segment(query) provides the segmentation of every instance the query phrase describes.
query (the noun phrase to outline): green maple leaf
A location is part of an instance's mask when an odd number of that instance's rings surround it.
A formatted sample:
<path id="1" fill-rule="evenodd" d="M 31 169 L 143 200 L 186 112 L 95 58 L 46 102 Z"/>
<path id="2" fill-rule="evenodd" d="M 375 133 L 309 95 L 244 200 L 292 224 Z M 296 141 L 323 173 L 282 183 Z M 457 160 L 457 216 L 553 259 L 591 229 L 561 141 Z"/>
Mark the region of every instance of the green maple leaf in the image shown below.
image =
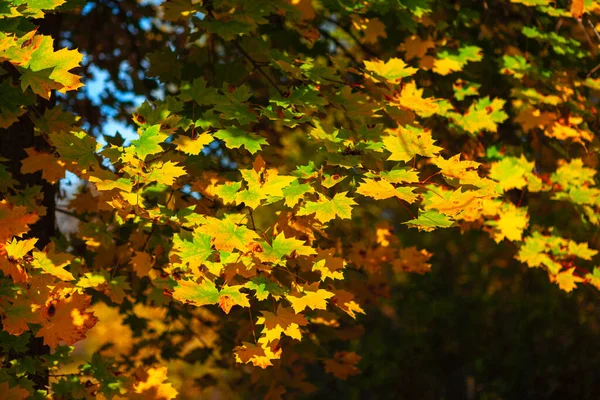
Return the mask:
<path id="1" fill-rule="evenodd" d="M 79 169 L 86 169 L 93 165 L 97 165 L 97 157 L 95 152 L 96 144 L 95 139 L 84 132 L 81 131 L 68 133 L 64 132 L 55 132 L 48 135 L 52 144 L 56 147 L 58 153 L 62 156 L 63 160 L 76 163 Z"/>
<path id="2" fill-rule="evenodd" d="M 301 184 L 297 181 L 293 181 L 289 186 L 283 188 L 282 190 L 285 201 L 284 204 L 289 207 L 294 207 L 299 200 L 303 198 L 305 194 L 310 193 L 314 193 L 314 188 L 309 184 Z"/>
<path id="3" fill-rule="evenodd" d="M 282 286 L 278 283 L 268 279 L 263 274 L 258 277 L 253 277 L 250 281 L 246 282 L 245 287 L 256 292 L 255 296 L 259 301 L 266 300 L 270 294 L 271 295 L 277 298 L 287 293 L 288 289 Z"/>
<path id="4" fill-rule="evenodd" d="M 436 211 L 429 210 L 431 211 L 419 212 L 418 218 L 410 220 L 403 223 L 412 227 L 416 227 L 420 230 L 429 231 L 433 230 L 436 228 L 440 227 L 444 228 L 449 227 L 454 223 L 447 216 Z"/>
<path id="5" fill-rule="evenodd" d="M 186 101 L 193 100 L 199 105 L 212 105 L 222 103 L 223 99 L 223 96 L 219 94 L 217 88 L 207 87 L 207 81 L 203 78 L 198 78 L 193 81 L 191 85 L 188 83 L 184 83 L 181 88 L 181 93 L 179 97 L 181 100 Z"/>
<path id="6" fill-rule="evenodd" d="M 262 145 L 268 144 L 265 139 L 253 133 L 247 132 L 235 126 L 232 126 L 227 128 L 217 131 L 213 136 L 224 141 L 227 148 L 233 149 L 242 147 L 242 146 L 252 154 L 253 154 L 260 150 Z"/>
<path id="7" fill-rule="evenodd" d="M 159 144 L 170 136 L 160 132 L 161 125 L 153 125 L 142 130 L 141 131 L 139 139 L 134 140 L 131 142 L 134 147 L 134 152 L 141 160 L 145 159 L 147 155 L 155 154 L 162 151 L 163 149 Z"/>
<path id="8" fill-rule="evenodd" d="M 224 204 L 234 203 L 236 199 L 237 194 L 242 185 L 242 182 L 228 182 L 224 184 L 217 186 L 214 190 L 215 195 L 216 195 L 222 199 Z"/>
<path id="9" fill-rule="evenodd" d="M 321 222 L 326 223 L 337 217 L 344 219 L 350 219 L 351 217 L 352 206 L 356 205 L 356 203 L 353 199 L 346 196 L 347 192 L 337 193 L 332 199 L 315 202 L 308 202 L 297 212 L 298 216 L 315 214 L 315 218 Z"/>
<path id="10" fill-rule="evenodd" d="M 70 72 L 71 69 L 78 67 L 84 55 L 75 50 L 68 50 L 66 47 L 55 52 L 53 46 L 53 39 L 49 36 L 42 36 L 37 48 L 31 55 L 31 59 L 27 66 L 31 71 L 36 72 L 51 69 L 52 71 L 48 77 L 49 81 L 62 85 L 59 91 L 63 93 L 69 90 L 75 90 L 84 85 L 80 81 L 80 77 Z M 42 79 L 43 75 L 37 75 L 38 80 Z"/>
<path id="11" fill-rule="evenodd" d="M 199 284 L 192 281 L 184 280 L 178 281 L 173 292 L 173 298 L 182 302 L 192 304 L 196 306 L 201 306 L 215 304 L 219 301 L 219 291 L 213 282 L 207 279 L 203 279 L 201 284 Z"/>
<path id="12" fill-rule="evenodd" d="M 28 68 L 23 73 L 21 77 L 21 87 L 24 92 L 29 86 L 34 93 L 46 99 L 50 99 L 51 91 L 61 89 L 63 85 L 51 79 L 50 76 L 54 70 L 50 68 L 38 71 L 34 71 Z"/>
<path id="13" fill-rule="evenodd" d="M 190 268 L 199 268 L 208 258 L 212 253 L 211 236 L 198 232 L 193 232 L 193 234 L 178 234 L 173 236 L 173 250 L 178 254 L 183 264 L 188 264 Z"/>
<path id="14" fill-rule="evenodd" d="M 289 256 L 293 253 L 299 256 L 308 256 L 316 253 L 312 247 L 305 245 L 305 241 L 299 240 L 295 238 L 286 238 L 282 232 L 272 241 L 271 245 L 265 242 L 262 243 L 264 251 L 258 255 L 261 260 L 268 262 L 279 263 L 285 256 Z"/>

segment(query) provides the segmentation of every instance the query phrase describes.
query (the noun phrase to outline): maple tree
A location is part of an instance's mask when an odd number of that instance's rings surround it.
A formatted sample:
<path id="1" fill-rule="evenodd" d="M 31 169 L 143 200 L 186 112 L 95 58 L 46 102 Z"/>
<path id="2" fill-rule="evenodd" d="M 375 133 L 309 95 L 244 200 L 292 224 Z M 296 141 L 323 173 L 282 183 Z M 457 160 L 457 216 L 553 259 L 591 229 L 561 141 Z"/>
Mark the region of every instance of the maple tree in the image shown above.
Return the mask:
<path id="1" fill-rule="evenodd" d="M 600 189 L 597 185 L 598 68 L 600 2 L 592 1 L 506 0 L 491 2 L 416 0 L 383 1 L 275 0 L 152 1 L 8 0 L 0 3 L 0 346 L 3 350 L 0 398 L 60 398 L 149 399 L 242 397 L 245 390 L 271 399 L 310 396 L 318 391 L 319 373 L 343 381 L 377 365 L 365 348 L 381 331 L 370 315 L 385 316 L 396 323 L 401 309 L 393 306 L 399 287 L 442 272 L 448 264 L 475 263 L 481 270 L 508 267 L 518 288 L 523 276 L 543 277 L 546 296 L 595 296 L 600 287 L 600 269 L 597 265 Z M 135 129 L 134 137 L 101 131 L 110 120 L 121 120 Z M 486 295 L 492 296 L 507 281 L 487 279 Z M 107 76 L 96 94 L 84 89 L 100 75 Z"/>

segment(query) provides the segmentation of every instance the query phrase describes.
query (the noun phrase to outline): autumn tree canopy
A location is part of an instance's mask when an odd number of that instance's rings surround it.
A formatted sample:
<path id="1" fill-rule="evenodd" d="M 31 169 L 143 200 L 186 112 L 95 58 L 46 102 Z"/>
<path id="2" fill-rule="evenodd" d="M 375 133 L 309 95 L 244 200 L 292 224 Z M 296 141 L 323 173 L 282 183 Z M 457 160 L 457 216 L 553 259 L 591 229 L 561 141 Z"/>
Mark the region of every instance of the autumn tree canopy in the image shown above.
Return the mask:
<path id="1" fill-rule="evenodd" d="M 517 0 L 475 1 L 419 0 L 167 0 L 4 0 L 0 5 L 0 290 L 2 369 L 0 373 L 0 398 L 114 399 L 305 398 L 334 392 L 356 396 L 405 378 L 394 367 L 401 357 L 385 360 L 401 340 L 386 334 L 417 315 L 443 316 L 449 302 L 422 314 L 419 310 L 452 285 L 456 299 L 476 294 L 487 310 L 484 332 L 504 323 L 495 306 L 511 296 L 549 319 L 563 312 L 581 321 L 598 317 L 600 190 L 597 185 L 600 72 L 600 3 L 592 0 Z M 420 349 L 418 338 L 447 329 L 433 323 L 402 340 L 402 347 Z M 486 380 L 488 364 L 473 362 L 474 371 L 462 371 L 458 381 Z M 435 383 L 406 398 L 443 398 Z M 592 381 L 580 380 L 577 399 L 600 391 Z M 492 395 L 510 395 L 510 389 L 490 383 L 476 390 Z M 588 323 L 580 337 L 600 331 L 597 321 Z M 549 303 L 531 302 L 539 293 Z M 454 345 L 441 339 L 443 353 Z M 437 382 L 434 371 L 422 377 Z"/>

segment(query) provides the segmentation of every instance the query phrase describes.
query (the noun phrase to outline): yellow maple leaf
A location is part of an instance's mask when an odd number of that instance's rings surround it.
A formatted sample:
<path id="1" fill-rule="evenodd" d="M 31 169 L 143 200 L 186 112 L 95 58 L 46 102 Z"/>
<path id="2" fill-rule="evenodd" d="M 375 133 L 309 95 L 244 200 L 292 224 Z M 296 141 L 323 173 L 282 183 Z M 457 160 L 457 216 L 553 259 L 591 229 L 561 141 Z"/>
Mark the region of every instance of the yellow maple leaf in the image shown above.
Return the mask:
<path id="1" fill-rule="evenodd" d="M 443 148 L 434 145 L 435 141 L 432 137 L 430 130 L 417 128 L 412 126 L 400 127 L 386 130 L 390 134 L 382 139 L 386 149 L 392 153 L 387 160 L 396 161 L 402 161 L 407 162 L 412 159 L 415 155 L 420 155 L 426 157 L 435 157 Z"/>
<path id="2" fill-rule="evenodd" d="M 388 81 L 394 83 L 405 77 L 410 76 L 416 73 L 417 69 L 412 67 L 408 67 L 404 61 L 398 58 L 392 58 L 385 62 L 380 60 L 370 61 L 364 61 L 365 67 L 366 70 L 373 73 L 375 75 L 365 75 L 372 80 L 379 80 L 378 76 Z"/>
<path id="3" fill-rule="evenodd" d="M 177 146 L 177 150 L 190 155 L 196 155 L 200 153 L 204 147 L 210 143 L 215 140 L 211 134 L 204 132 L 194 138 L 189 137 L 181 135 L 177 138 L 172 141 Z"/>
<path id="4" fill-rule="evenodd" d="M 399 107 L 413 111 L 418 115 L 422 117 L 427 117 L 440 111 L 436 99 L 430 98 L 422 98 L 423 89 L 418 89 L 415 82 L 410 82 L 405 85 L 400 94 L 393 98 L 391 104 L 395 105 Z"/>
<path id="5" fill-rule="evenodd" d="M 385 179 L 376 180 L 366 178 L 361 184 L 355 193 L 374 198 L 376 200 L 381 200 L 396 197 L 409 203 L 413 203 L 420 196 L 411 192 L 415 189 L 414 188 L 408 187 L 394 187 L 390 182 Z"/>
<path id="6" fill-rule="evenodd" d="M 34 248 L 36 243 L 38 239 L 36 238 L 27 239 L 18 241 L 15 237 L 11 242 L 6 244 L 4 247 L 8 257 L 12 258 L 16 260 L 23 258 L 26 254 Z"/>
<path id="7" fill-rule="evenodd" d="M 447 177 L 459 179 L 462 184 L 474 184 L 481 180 L 477 172 L 478 167 L 482 164 L 477 162 L 468 160 L 462 161 L 460 159 L 462 154 L 456 154 L 456 155 L 448 159 L 447 160 L 440 156 L 431 161 L 441 170 L 441 174 Z"/>
<path id="8" fill-rule="evenodd" d="M 318 282 L 314 283 L 305 287 L 301 287 L 301 291 L 300 296 L 292 295 L 286 295 L 286 299 L 292 304 L 292 307 L 296 313 L 300 313 L 307 307 L 313 310 L 316 309 L 320 309 L 325 310 L 327 307 L 327 300 L 334 296 L 334 294 L 324 289 L 318 289 Z"/>
<path id="9" fill-rule="evenodd" d="M 494 224 L 497 229 L 494 235 L 494 240 L 499 243 L 501 241 L 505 238 L 511 241 L 521 241 L 523 232 L 527 227 L 529 223 L 529 217 L 526 208 L 519 208 L 510 203 L 506 203 L 499 214 L 499 218 Z"/>
<path id="10" fill-rule="evenodd" d="M 446 58 L 444 59 L 435 59 L 433 69 L 433 71 L 441 75 L 447 75 L 453 72 L 460 71 L 464 64 L 454 59 Z"/>
<path id="11" fill-rule="evenodd" d="M 563 290 L 567 292 L 571 292 L 576 287 L 578 282 L 582 282 L 585 280 L 580 277 L 574 274 L 575 268 L 573 268 L 562 271 L 552 277 L 553 281 L 556 282 L 559 287 Z"/>
<path id="12" fill-rule="evenodd" d="M 139 370 L 139 379 L 133 386 L 133 391 L 137 396 L 133 398 L 160 400 L 170 400 L 176 398 L 178 394 L 177 390 L 173 388 L 171 383 L 167 383 L 167 367 L 153 367 L 146 370 Z"/>
<path id="13" fill-rule="evenodd" d="M 569 124 L 564 124 L 557 121 L 551 126 L 549 130 L 545 130 L 544 132 L 546 136 L 555 138 L 559 140 L 563 140 L 572 139 L 575 141 L 580 142 L 583 140 L 590 142 L 592 141 L 594 137 L 591 132 L 572 126 Z"/>
<path id="14" fill-rule="evenodd" d="M 317 202 L 306 202 L 302 208 L 297 213 L 298 216 L 310 215 L 314 213 L 317 220 L 323 223 L 326 223 L 338 216 L 343 219 L 351 219 L 352 206 L 356 205 L 356 202 L 351 198 L 346 196 L 346 192 L 339 192 L 331 199 L 324 199 L 321 197 Z"/>

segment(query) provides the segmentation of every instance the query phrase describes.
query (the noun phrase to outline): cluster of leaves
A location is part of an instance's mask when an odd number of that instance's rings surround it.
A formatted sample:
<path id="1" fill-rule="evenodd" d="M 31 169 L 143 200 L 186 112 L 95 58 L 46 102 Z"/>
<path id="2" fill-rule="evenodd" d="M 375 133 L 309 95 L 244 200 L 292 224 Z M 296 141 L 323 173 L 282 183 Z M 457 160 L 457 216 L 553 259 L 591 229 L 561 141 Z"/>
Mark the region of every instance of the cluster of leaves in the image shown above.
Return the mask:
<path id="1" fill-rule="evenodd" d="M 41 1 L 11 0 L 0 6 L 0 73 L 0 127 L 8 128 L 28 117 L 45 146 L 27 148 L 18 173 L 35 174 L 54 185 L 70 171 L 83 182 L 63 211 L 78 219 L 77 229 L 37 248 L 34 225 L 47 212 L 39 188 L 16 180 L 8 167 L 0 166 L 0 249 L 2 333 L 0 344 L 6 351 L 0 386 L 2 397 L 54 396 L 164 399 L 233 393 L 242 373 L 256 374 L 255 389 L 277 399 L 285 393 L 309 393 L 316 389 L 306 378 L 306 369 L 319 367 L 341 379 L 357 374 L 360 357 L 346 344 L 361 335 L 359 315 L 387 295 L 396 275 L 429 272 L 431 251 L 401 241 L 399 231 L 418 235 L 441 229 L 476 230 L 512 250 L 514 258 L 533 268 L 540 268 L 566 293 L 583 283 L 600 288 L 600 269 L 592 267 L 599 243 L 589 233 L 599 226 L 600 190 L 596 184 L 597 116 L 593 93 L 600 90 L 600 82 L 586 74 L 600 35 L 582 16 L 600 14 L 600 3 L 574 1 L 563 9 L 547 0 L 499 1 L 479 7 L 448 2 L 324 1 L 171 1 L 157 7 L 156 25 L 166 36 L 175 33 L 177 41 L 149 55 L 149 74 L 164 85 L 164 99 L 144 102 L 132 115 L 139 137 L 130 141 L 118 136 L 98 139 L 86 133 L 79 117 L 59 105 L 36 114 L 35 105 L 57 91 L 66 95 L 82 86 L 74 71 L 83 54 L 56 46 L 51 36 L 38 33 L 30 21 L 49 12 L 79 12 L 63 0 Z M 73 361 L 72 346 L 84 340 L 98 352 L 79 366 Z M 53 351 L 40 357 L 25 355 L 32 337 L 41 338 Z M 33 377 L 45 369 L 53 376 L 48 389 L 35 384 Z M 211 375 L 220 382 L 205 391 L 191 381 Z M 186 381 L 170 383 L 166 376 L 184 369 Z M 494 14 L 500 10 L 508 23 L 495 27 Z M 276 373 L 261 370 L 276 365 Z"/>

